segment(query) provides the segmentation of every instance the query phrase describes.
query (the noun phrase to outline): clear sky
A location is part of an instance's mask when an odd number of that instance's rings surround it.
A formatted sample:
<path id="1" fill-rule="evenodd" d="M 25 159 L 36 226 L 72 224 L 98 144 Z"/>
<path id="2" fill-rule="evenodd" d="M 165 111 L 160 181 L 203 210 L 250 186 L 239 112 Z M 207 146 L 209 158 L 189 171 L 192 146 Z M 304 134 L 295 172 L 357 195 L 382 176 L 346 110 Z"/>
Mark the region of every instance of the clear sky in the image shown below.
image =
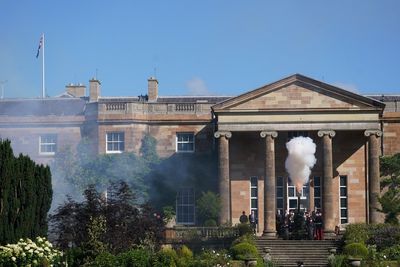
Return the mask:
<path id="1" fill-rule="evenodd" d="M 54 96 L 62 93 L 67 83 L 87 83 L 95 74 L 102 83 L 102 96 L 136 96 L 147 92 L 147 77 L 156 75 L 159 82 L 159 95 L 236 95 L 288 76 L 297 73 L 364 94 L 400 94 L 400 0 L 342 0 L 328 1 L 316 0 L 248 1 L 222 0 L 180 1 L 170 0 L 148 1 L 120 0 L 111 1 L 89 0 L 0 0 L 0 81 L 5 81 L 5 97 L 35 97 L 41 95 L 41 60 L 35 58 L 41 33 L 45 32 L 46 80 L 47 95 Z"/>

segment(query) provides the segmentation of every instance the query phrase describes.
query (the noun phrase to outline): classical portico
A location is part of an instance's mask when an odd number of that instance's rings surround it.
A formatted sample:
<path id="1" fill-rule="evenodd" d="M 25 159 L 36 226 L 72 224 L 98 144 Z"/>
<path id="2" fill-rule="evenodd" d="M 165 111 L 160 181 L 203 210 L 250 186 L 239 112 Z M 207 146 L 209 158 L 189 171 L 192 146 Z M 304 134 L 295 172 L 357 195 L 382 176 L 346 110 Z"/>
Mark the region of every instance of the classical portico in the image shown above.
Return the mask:
<path id="1" fill-rule="evenodd" d="M 290 181 L 284 168 L 284 163 L 287 154 L 285 144 L 293 133 L 307 134 L 317 145 L 317 164 L 313 172 L 307 193 L 309 199 L 306 209 L 313 210 L 317 208 L 322 209 L 326 233 L 333 233 L 336 226 L 348 222 L 378 222 L 381 216 L 377 213 L 379 189 L 379 139 L 382 134 L 380 128 L 379 117 L 384 107 L 382 103 L 300 75 L 294 75 L 284 79 L 222 102 L 212 107 L 217 120 L 217 130 L 214 135 L 219 141 L 219 193 L 221 197 L 222 208 L 220 218 L 220 223 L 228 222 L 237 223 L 242 210 L 249 212 L 253 210 L 257 211 L 259 220 L 257 233 L 272 237 L 276 235 L 276 210 L 286 210 L 289 206 L 287 199 L 290 194 Z"/>

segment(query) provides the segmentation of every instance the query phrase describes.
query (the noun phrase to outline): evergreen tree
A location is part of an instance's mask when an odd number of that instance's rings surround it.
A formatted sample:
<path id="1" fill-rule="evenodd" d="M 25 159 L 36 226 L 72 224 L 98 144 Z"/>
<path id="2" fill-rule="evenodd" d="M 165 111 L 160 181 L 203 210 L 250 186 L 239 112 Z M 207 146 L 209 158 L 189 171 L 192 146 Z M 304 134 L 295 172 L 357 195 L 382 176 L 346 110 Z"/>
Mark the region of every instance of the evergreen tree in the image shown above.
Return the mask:
<path id="1" fill-rule="evenodd" d="M 399 224 L 400 206 L 400 153 L 394 155 L 381 157 L 380 162 L 381 175 L 383 178 L 381 181 L 381 189 L 385 189 L 383 195 L 378 199 L 380 203 L 382 208 L 377 210 L 385 214 L 385 222 L 392 224 Z"/>
<path id="2" fill-rule="evenodd" d="M 35 164 L 29 157 L 22 155 L 15 157 L 12 150 L 10 141 L 0 141 L 0 238 L 0 244 L 15 243 L 18 239 L 27 237 L 34 238 L 37 236 L 47 236 L 47 213 L 50 207 L 52 199 L 52 190 L 50 169 L 46 166 Z"/>

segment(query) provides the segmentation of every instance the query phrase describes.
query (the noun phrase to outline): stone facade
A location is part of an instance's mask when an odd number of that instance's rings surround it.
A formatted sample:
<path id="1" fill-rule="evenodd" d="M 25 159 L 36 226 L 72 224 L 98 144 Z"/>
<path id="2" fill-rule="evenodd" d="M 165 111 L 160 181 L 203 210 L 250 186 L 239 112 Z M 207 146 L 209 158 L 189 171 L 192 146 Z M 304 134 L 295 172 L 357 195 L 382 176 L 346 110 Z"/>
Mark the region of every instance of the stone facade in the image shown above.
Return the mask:
<path id="1" fill-rule="evenodd" d="M 300 75 L 294 75 L 236 97 L 158 97 L 158 81 L 153 78 L 149 79 L 149 91 L 151 100 L 145 96 L 118 98 L 100 97 L 100 81 L 90 80 L 90 97 L 82 97 L 83 86 L 79 85 L 77 90 L 67 85 L 67 94 L 58 98 L 6 100 L 0 101 L 0 138 L 10 138 L 15 152 L 28 154 L 37 162 L 48 163 L 55 155 L 40 155 L 39 148 L 41 135 L 52 134 L 57 136 L 56 153 L 68 145 L 75 149 L 83 138 L 89 139 L 95 151 L 100 154 L 107 153 L 107 133 L 123 133 L 124 151 L 139 153 L 143 136 L 148 133 L 157 139 L 157 152 L 162 158 L 170 157 L 177 153 L 177 134 L 182 133 L 194 133 L 194 153 L 219 153 L 219 191 L 223 205 L 220 222 L 237 224 L 242 211 L 258 210 L 258 233 L 273 236 L 275 232 L 275 215 L 279 204 L 282 211 L 290 208 L 290 190 L 288 174 L 285 169 L 285 160 L 287 156 L 286 143 L 293 134 L 308 135 L 317 145 L 316 157 L 317 162 L 312 171 L 303 208 L 314 211 L 317 205 L 314 201 L 321 201 L 327 224 L 326 232 L 332 231 L 335 226 L 343 223 L 374 222 L 380 219 L 371 209 L 379 182 L 379 169 L 376 165 L 378 156 L 400 153 L 400 112 L 397 108 L 397 98 L 364 97 Z M 347 192 L 345 199 L 340 197 L 341 179 L 345 179 Z M 346 202 L 347 215 L 345 219 L 340 215 Z M 386 110 L 384 103 L 389 103 L 390 110 Z"/>

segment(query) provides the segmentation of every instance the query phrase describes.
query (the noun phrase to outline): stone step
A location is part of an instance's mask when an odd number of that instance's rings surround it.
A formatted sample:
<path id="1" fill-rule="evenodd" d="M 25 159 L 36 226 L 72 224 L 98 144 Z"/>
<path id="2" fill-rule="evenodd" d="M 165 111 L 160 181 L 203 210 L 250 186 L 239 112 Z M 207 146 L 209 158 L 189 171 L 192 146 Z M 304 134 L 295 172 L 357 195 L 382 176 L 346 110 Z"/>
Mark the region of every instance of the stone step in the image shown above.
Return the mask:
<path id="1" fill-rule="evenodd" d="M 291 240 L 269 239 L 260 237 L 256 239 L 256 246 L 261 256 L 265 254 L 264 248 L 267 247 L 270 249 L 270 255 L 273 261 L 279 265 L 277 266 L 298 266 L 297 262 L 301 261 L 306 266 L 317 266 L 319 267 L 328 265 L 328 257 L 332 248 L 338 248 L 339 244 L 336 240 Z"/>

